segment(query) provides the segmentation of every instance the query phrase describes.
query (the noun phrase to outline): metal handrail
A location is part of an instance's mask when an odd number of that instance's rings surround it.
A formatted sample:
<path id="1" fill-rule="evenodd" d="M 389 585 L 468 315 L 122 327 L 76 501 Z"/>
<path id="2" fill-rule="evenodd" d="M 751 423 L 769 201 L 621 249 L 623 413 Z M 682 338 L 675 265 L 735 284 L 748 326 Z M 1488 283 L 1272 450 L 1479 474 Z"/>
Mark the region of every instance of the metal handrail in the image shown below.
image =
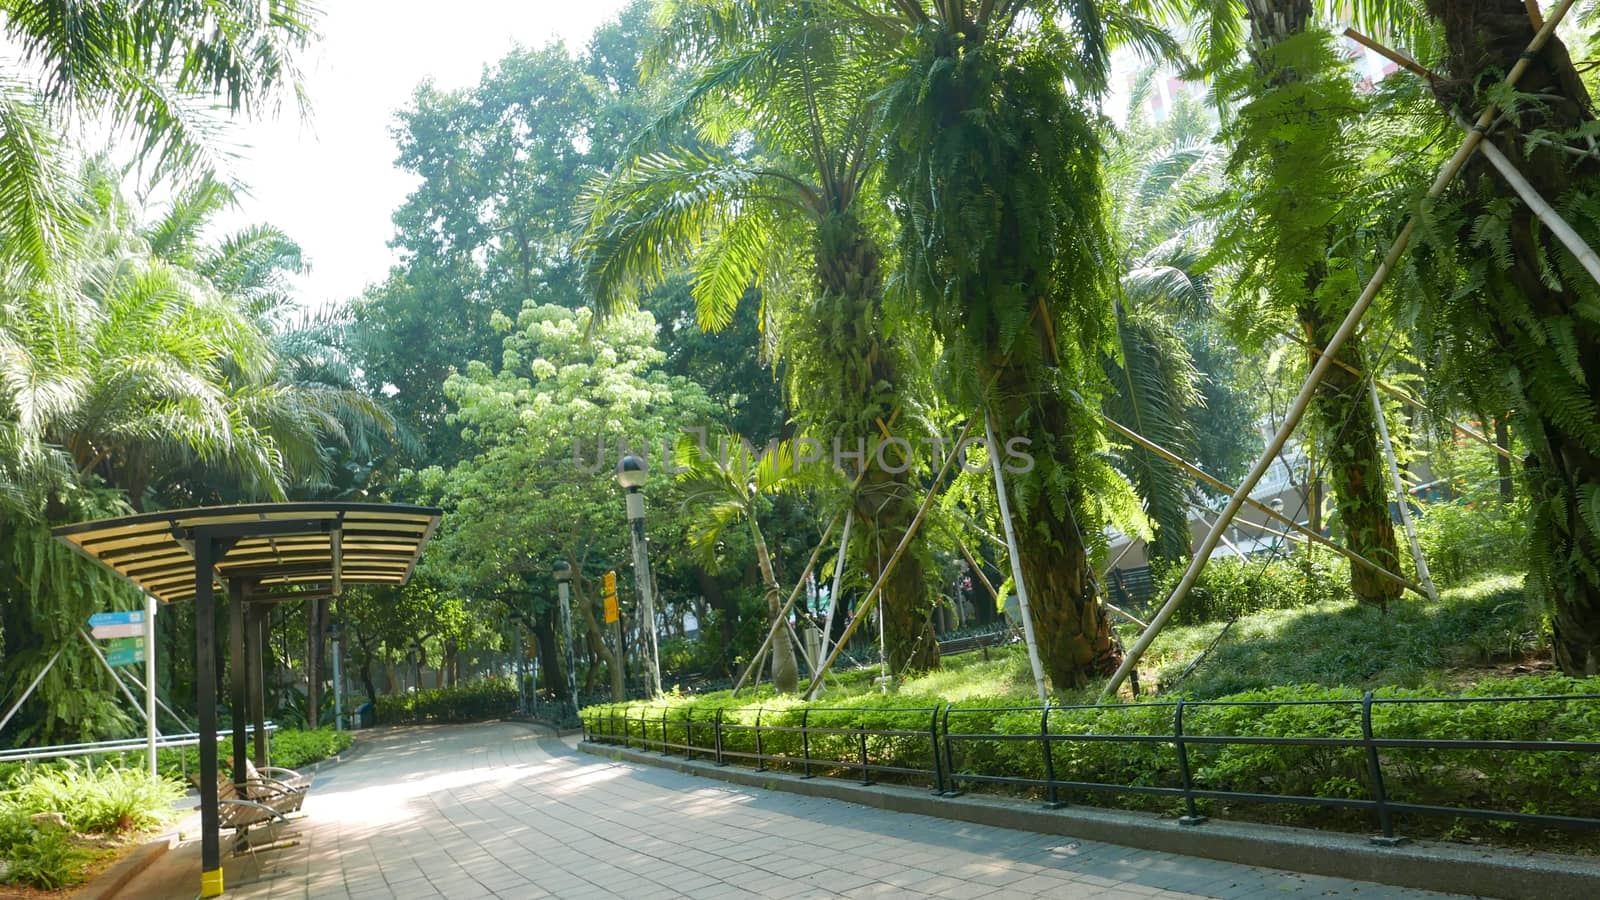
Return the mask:
<path id="1" fill-rule="evenodd" d="M 1438 698 L 1377 697 L 1369 691 L 1359 698 L 1331 700 L 1244 701 L 1173 701 L 1112 705 L 969 707 L 946 704 L 924 707 L 800 707 L 798 724 L 773 724 L 775 710 L 760 706 L 715 709 L 709 744 L 696 738 L 692 706 L 685 709 L 683 745 L 667 741 L 668 713 L 661 713 L 661 741 L 645 745 L 708 755 L 720 766 L 731 760 L 750 760 L 761 771 L 773 766 L 794 767 L 805 777 L 852 772 L 869 785 L 874 774 L 892 774 L 929 782 L 936 796 L 958 796 L 964 784 L 990 784 L 1041 790 L 1050 806 L 1064 805 L 1063 791 L 1160 796 L 1182 800 L 1181 825 L 1198 825 L 1207 821 L 1195 801 L 1202 799 L 1297 805 L 1372 812 L 1385 843 L 1396 842 L 1394 816 L 1406 814 L 1463 818 L 1600 830 L 1600 817 L 1520 812 L 1397 801 L 1387 788 L 1381 750 L 1405 750 L 1590 753 L 1600 757 L 1600 741 L 1388 737 L 1377 734 L 1373 712 L 1380 707 L 1408 704 L 1596 703 L 1600 695 L 1592 694 Z M 1194 747 L 1228 745 L 1360 749 L 1367 797 L 1311 796 L 1207 788 L 1189 758 Z M 1350 736 L 1307 736 L 1195 733 L 1192 726 L 1199 710 L 1231 707 L 1310 707 L 1344 707 L 1353 713 Z M 1060 772 L 1059 746 L 1108 743 L 1169 746 L 1178 786 L 1084 781 L 1074 771 Z M 1044 778 L 961 770 L 960 747 L 985 742 L 1038 742 Z M 1135 712 L 1164 709 L 1170 733 L 1076 733 L 1058 730 L 1063 717 L 1076 711 Z M 966 732 L 958 728 L 962 715 L 1038 715 L 1038 728 L 1031 733 Z M 870 751 L 869 738 L 924 743 L 930 765 L 895 765 Z M 633 707 L 623 707 L 621 735 L 616 728 L 616 707 L 601 715 L 584 716 L 591 742 L 631 744 L 628 723 Z M 867 728 L 870 713 L 926 717 L 926 727 Z M 754 752 L 728 747 L 729 734 L 754 732 Z M 854 724 L 815 723 L 817 713 L 848 713 Z M 795 748 L 772 750 L 775 735 L 800 735 Z M 726 719 L 730 713 L 754 713 L 752 724 Z M 824 738 L 823 751 L 836 750 L 837 756 L 819 756 L 817 738 Z"/>
<path id="2" fill-rule="evenodd" d="M 105 755 L 140 751 L 148 748 L 151 744 L 147 738 L 141 737 L 29 748 L 13 748 L 0 750 L 0 762 L 24 762 L 81 756 Z M 198 745 L 201 735 L 197 732 L 157 736 L 154 746 L 158 749 L 178 748 Z M 218 730 L 218 740 L 227 739 L 234 733 L 230 728 Z M 278 725 L 268 722 L 265 729 L 269 732 L 277 730 Z M 247 726 L 246 734 L 254 734 L 254 726 Z"/>

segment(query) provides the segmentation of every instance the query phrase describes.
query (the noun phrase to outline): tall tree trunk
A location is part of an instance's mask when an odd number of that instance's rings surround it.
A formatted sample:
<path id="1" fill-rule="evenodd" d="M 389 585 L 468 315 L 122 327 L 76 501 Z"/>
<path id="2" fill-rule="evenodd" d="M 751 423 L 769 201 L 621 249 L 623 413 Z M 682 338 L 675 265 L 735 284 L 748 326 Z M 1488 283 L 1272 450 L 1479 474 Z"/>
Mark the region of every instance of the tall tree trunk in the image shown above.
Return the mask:
<path id="1" fill-rule="evenodd" d="M 1059 691 L 1088 686 L 1112 674 L 1122 660 L 1122 651 L 1113 634 L 1108 613 L 1101 601 L 1080 522 L 1090 520 L 1085 496 L 1075 482 L 1064 499 L 1047 496 L 1037 491 L 1024 492 L 1020 478 L 1007 480 L 1007 492 L 1041 660 L 1052 686 Z M 994 415 L 997 426 L 1016 422 L 1014 433 L 995 432 L 1003 464 L 1007 459 L 1005 446 L 1012 437 L 1027 437 L 1035 466 L 1070 473 L 1077 471 L 1078 436 L 1066 400 L 1053 392 L 1038 393 L 1026 368 L 1009 366 L 1001 368 L 996 384 L 997 401 Z"/>
<path id="2" fill-rule="evenodd" d="M 1338 365 L 1329 370 L 1309 407 L 1331 483 L 1346 545 L 1391 572 L 1400 572 L 1398 544 L 1389 508 L 1386 466 L 1379 443 L 1380 437 L 1365 380 Z M 1361 566 L 1351 566 L 1351 589 L 1358 601 L 1383 608 L 1400 596 L 1400 585 Z M 1319 348 L 1326 345 L 1339 323 L 1308 305 L 1299 311 L 1310 341 Z M 1360 372 L 1366 366 L 1359 337 L 1351 337 L 1338 356 Z"/>
<path id="3" fill-rule="evenodd" d="M 1351 549 L 1391 571 L 1398 571 L 1399 551 L 1388 506 L 1388 488 L 1375 417 L 1362 378 L 1337 365 L 1325 377 L 1321 388 L 1314 396 L 1309 410 L 1318 432 L 1319 455 L 1326 461 L 1345 542 Z M 1294 69 L 1271 62 L 1273 51 L 1289 39 L 1305 33 L 1313 17 L 1311 0 L 1247 0 L 1258 72 L 1270 89 L 1300 80 Z M 1308 341 L 1319 349 L 1327 344 L 1343 317 L 1344 311 L 1317 303 L 1328 270 L 1318 264 L 1305 273 L 1304 298 L 1296 310 Z M 1383 607 L 1399 596 L 1400 586 L 1359 566 L 1351 568 L 1351 590 L 1359 601 Z M 1358 338 L 1351 340 L 1340 350 L 1339 359 L 1359 371 L 1366 371 Z M 1313 528 L 1320 530 L 1321 497 L 1313 490 L 1312 503 Z M 1317 110 L 1306 110 L 1306 116 L 1321 115 Z M 1329 247 L 1337 235 L 1326 234 Z"/>
<path id="4" fill-rule="evenodd" d="M 869 548 L 868 571 L 875 581 L 905 535 L 918 509 L 924 487 L 917 473 L 913 442 L 894 436 L 895 408 L 907 386 L 899 355 L 905 351 L 887 336 L 883 306 L 882 247 L 852 211 L 826 215 L 817 225 L 813 247 L 817 293 L 808 317 L 809 334 L 792 339 L 806 342 L 806 352 L 794 354 L 790 361 L 790 383 L 797 407 L 808 415 L 808 425 L 839 440 L 841 449 L 859 439 L 867 474 L 853 507 L 858 534 L 866 536 Z M 890 670 L 895 674 L 933 669 L 939 666 L 938 646 L 927 621 L 935 591 L 928 577 L 925 545 L 917 537 L 897 564 L 878 601 L 884 615 L 884 642 Z"/>
<path id="5" fill-rule="evenodd" d="M 1470 159 L 1460 179 L 1467 223 L 1492 204 L 1510 202 L 1509 235 L 1514 259 L 1508 270 L 1490 265 L 1488 285 L 1471 296 L 1488 342 L 1513 389 L 1520 437 L 1531 452 L 1527 462 L 1527 482 L 1533 501 L 1533 575 L 1553 613 L 1553 643 L 1558 667 L 1572 675 L 1600 675 L 1600 463 L 1600 324 L 1581 305 L 1595 303 L 1596 286 L 1574 265 L 1556 263 L 1567 254 L 1480 154 Z M 1498 129 L 1488 137 L 1515 163 L 1535 191 L 1557 209 L 1573 200 L 1593 206 L 1578 192 L 1593 192 L 1600 179 L 1600 163 L 1594 156 L 1571 157 L 1546 144 L 1524 146 L 1517 134 L 1545 133 L 1558 145 L 1580 128 L 1594 126 L 1595 107 L 1561 39 L 1552 37 L 1516 86 L 1517 93 L 1540 100 L 1519 105 L 1515 126 Z M 1427 0 L 1427 11 L 1444 27 L 1446 52 L 1444 79 L 1434 90 L 1446 109 L 1474 119 L 1486 103 L 1475 86 L 1492 84 L 1515 63 L 1535 33 L 1521 0 Z M 1570 219 L 1592 246 L 1598 241 L 1591 213 Z M 1566 365 L 1560 364 L 1554 343 L 1568 347 Z"/>
<path id="6" fill-rule="evenodd" d="M 626 700 L 625 674 L 616 653 L 607 645 L 592 604 L 580 584 L 580 579 L 574 578 L 572 582 L 573 601 L 584 621 L 589 638 L 589 646 L 606 664 L 610 678 L 614 701 L 620 702 Z"/>
<path id="7" fill-rule="evenodd" d="M 558 650 L 558 644 L 553 623 L 554 614 L 548 612 L 535 618 L 533 632 L 536 640 L 538 656 L 541 660 L 540 670 L 543 674 L 545 688 L 551 690 L 558 698 L 567 699 L 569 694 L 565 673 Z"/>
<path id="8" fill-rule="evenodd" d="M 1503 503 L 1509 504 L 1515 500 L 1515 486 L 1510 458 L 1496 453 L 1495 457 L 1500 497 Z M 1508 418 L 1504 413 L 1494 417 L 1494 430 L 1495 442 L 1499 447 L 1509 450 L 1511 445 L 1511 439 L 1508 424 Z"/>
<path id="9" fill-rule="evenodd" d="M 781 693 L 794 693 L 798 687 L 798 670 L 793 644 L 787 627 L 780 627 L 771 644 L 771 677 L 776 690 Z M 758 564 L 765 587 L 765 596 L 770 618 L 769 622 L 776 623 L 782 610 L 781 591 L 776 579 L 767 545 L 752 514 L 749 523 L 756 550 Z"/>

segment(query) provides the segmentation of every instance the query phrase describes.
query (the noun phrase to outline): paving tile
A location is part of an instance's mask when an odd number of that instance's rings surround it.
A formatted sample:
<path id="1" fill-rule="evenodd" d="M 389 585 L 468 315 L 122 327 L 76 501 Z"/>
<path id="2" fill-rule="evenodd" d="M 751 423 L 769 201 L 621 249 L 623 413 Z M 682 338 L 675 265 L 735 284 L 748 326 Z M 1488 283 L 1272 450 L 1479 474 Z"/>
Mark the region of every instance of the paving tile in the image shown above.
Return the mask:
<path id="1" fill-rule="evenodd" d="M 624 900 L 842 897 L 1045 898 L 1065 900 L 1139 900 L 1214 897 L 1242 900 L 1326 896 L 1418 900 L 1442 895 L 1243 866 L 1098 843 L 893 813 L 836 801 L 713 784 L 679 773 L 583 755 L 545 733 L 514 723 L 379 729 L 361 734 L 366 750 L 335 768 L 326 786 L 308 798 L 298 845 L 272 854 L 259 877 L 230 884 L 229 896 L 252 900 L 353 900 L 496 897 Z"/>

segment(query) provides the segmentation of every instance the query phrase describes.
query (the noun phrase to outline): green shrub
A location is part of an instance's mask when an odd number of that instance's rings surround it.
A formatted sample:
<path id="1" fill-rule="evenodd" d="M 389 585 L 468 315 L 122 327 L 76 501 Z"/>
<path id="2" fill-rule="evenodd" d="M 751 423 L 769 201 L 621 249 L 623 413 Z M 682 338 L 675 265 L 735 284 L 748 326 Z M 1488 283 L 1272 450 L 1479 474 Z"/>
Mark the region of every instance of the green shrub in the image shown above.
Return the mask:
<path id="1" fill-rule="evenodd" d="M 304 730 L 281 730 L 273 733 L 270 739 L 270 756 L 273 765 L 293 769 L 300 769 L 310 764 L 339 754 L 348 749 L 354 743 L 354 735 L 347 731 L 337 731 L 330 727 L 308 731 Z"/>
<path id="2" fill-rule="evenodd" d="M 26 814 L 0 813 L 0 820 L 12 820 L 19 818 L 27 825 L 26 832 L 16 832 L 17 838 L 8 844 L 0 844 L 0 855 L 8 863 L 1 883 L 21 884 L 45 890 L 57 890 L 74 881 L 78 870 L 69 832 L 55 827 L 37 827 L 28 822 Z M 10 832 L 14 825 L 8 822 L 0 825 L 0 831 Z"/>
<path id="3" fill-rule="evenodd" d="M 868 738 L 868 759 L 873 765 L 931 771 L 930 709 L 940 704 L 934 697 L 862 695 L 808 705 L 794 698 L 736 699 L 724 694 L 588 707 L 581 712 L 590 734 L 651 747 L 665 732 L 669 743 L 690 743 L 709 757 L 714 745 L 712 724 L 720 712 L 723 749 L 730 763 L 754 764 L 736 754 L 755 752 L 755 720 L 760 714 L 762 754 L 782 757 L 767 766 L 796 768 L 802 753 L 800 734 L 773 729 L 808 726 L 842 732 L 812 734 L 809 749 L 817 773 L 829 769 L 828 760 L 850 763 L 860 755 L 858 727 L 904 733 Z M 1380 758 L 1386 788 L 1393 801 L 1591 817 L 1600 806 L 1600 755 L 1559 752 L 1514 753 L 1387 748 Z M 1305 744 L 1190 744 L 1190 767 L 1197 789 L 1330 798 L 1370 797 L 1370 773 L 1364 748 Z M 1510 702 L 1486 700 L 1472 703 L 1376 703 L 1372 712 L 1375 735 L 1395 738 L 1600 741 L 1600 704 L 1593 700 Z M 1282 737 L 1361 737 L 1359 689 L 1293 684 L 1186 705 L 1184 731 L 1189 736 Z M 977 697 L 948 710 L 955 770 L 965 775 L 1045 780 L 1041 710 L 1024 699 Z M 1172 788 L 1182 786 L 1174 742 L 1084 740 L 1052 742 L 1051 761 L 1057 781 Z M 1100 707 L 1057 707 L 1049 713 L 1049 730 L 1056 735 L 1172 736 L 1175 707 L 1169 702 Z M 1485 680 L 1462 697 L 1600 694 L 1600 678 L 1542 677 Z M 1179 803 L 1170 797 L 1062 790 L 1077 802 L 1176 812 Z M 1338 822 L 1358 828 L 1365 814 L 1337 817 L 1311 807 L 1275 807 L 1268 817 L 1290 822 Z M 1392 688 L 1375 693 L 1381 699 L 1454 696 L 1458 691 Z M 1201 802 L 1215 813 L 1219 802 Z"/>
<path id="4" fill-rule="evenodd" d="M 354 741 L 354 735 L 347 731 L 335 731 L 331 726 L 311 731 L 283 728 L 269 732 L 269 757 L 272 765 L 296 769 L 338 754 L 349 748 Z M 158 750 L 158 769 L 164 777 L 187 783 L 199 770 L 199 749 L 192 747 Z M 218 744 L 218 759 L 223 771 L 229 770 L 232 754 L 232 735 L 220 737 Z M 142 754 L 122 754 L 120 758 L 124 765 L 139 765 L 144 758 Z M 253 737 L 247 751 L 253 754 Z"/>
<path id="5" fill-rule="evenodd" d="M 1454 584 L 1473 576 L 1491 572 L 1523 572 L 1527 571 L 1528 511 L 1526 500 L 1508 506 L 1497 499 L 1482 498 L 1464 502 L 1439 502 L 1424 505 L 1416 521 L 1418 538 L 1432 575 L 1439 583 Z"/>
<path id="6" fill-rule="evenodd" d="M 1329 551 L 1270 560 L 1229 558 L 1212 560 L 1205 568 L 1171 621 L 1179 626 L 1226 620 L 1267 610 L 1294 609 L 1317 603 L 1348 598 L 1349 563 Z M 1184 572 L 1178 566 L 1157 575 L 1155 596 L 1167 597 Z"/>
<path id="7" fill-rule="evenodd" d="M 163 777 L 152 778 L 144 769 L 72 764 L 59 768 L 39 769 L 17 782 L 6 794 L 7 802 L 28 815 L 53 812 L 62 814 L 71 828 L 77 832 L 121 833 L 149 828 L 162 823 L 171 815 L 173 803 L 184 793 L 181 784 Z"/>
<path id="8" fill-rule="evenodd" d="M 440 689 L 430 689 L 379 698 L 374 711 L 378 724 L 407 724 L 415 722 L 469 722 L 512 715 L 516 711 L 518 697 L 515 682 L 506 680 L 487 679 Z"/>

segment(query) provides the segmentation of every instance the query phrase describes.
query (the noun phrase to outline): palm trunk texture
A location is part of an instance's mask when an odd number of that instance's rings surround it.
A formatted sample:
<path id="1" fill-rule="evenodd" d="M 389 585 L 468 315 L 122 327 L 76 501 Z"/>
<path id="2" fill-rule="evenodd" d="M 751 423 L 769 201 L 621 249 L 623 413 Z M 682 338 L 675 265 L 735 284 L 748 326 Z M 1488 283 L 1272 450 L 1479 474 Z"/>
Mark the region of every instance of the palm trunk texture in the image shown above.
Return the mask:
<path id="1" fill-rule="evenodd" d="M 1600 323 L 1578 307 L 1594 290 L 1577 268 L 1549 264 L 1565 252 L 1480 154 L 1469 161 L 1460 178 L 1468 200 L 1467 222 L 1491 202 L 1512 201 L 1509 233 L 1515 257 L 1503 281 L 1475 296 L 1502 363 L 1517 385 L 1519 436 L 1531 450 L 1524 472 L 1534 503 L 1532 582 L 1541 586 L 1552 613 L 1554 657 L 1562 671 L 1578 676 L 1600 674 L 1600 539 L 1594 507 L 1600 495 L 1600 446 L 1579 436 L 1586 428 L 1591 436 L 1600 399 Z M 1592 191 L 1600 179 L 1600 162 L 1595 156 L 1571 157 L 1546 144 L 1526 145 L 1519 135 L 1538 132 L 1554 135 L 1552 144 L 1595 119 L 1593 103 L 1562 40 L 1553 36 L 1517 84 L 1518 95 L 1539 97 L 1539 102 L 1522 104 L 1516 122 L 1491 132 L 1489 137 L 1518 168 L 1537 193 L 1557 208 L 1578 191 Z M 1443 78 L 1434 89 L 1444 107 L 1474 118 L 1485 104 L 1474 85 L 1493 83 L 1515 63 L 1535 34 L 1522 0 L 1426 0 L 1429 13 L 1444 27 L 1446 50 Z M 1570 387 L 1538 371 L 1548 367 L 1551 351 L 1545 326 L 1567 328 L 1581 375 L 1573 395 L 1562 401 L 1555 392 Z M 1597 229 L 1587 220 L 1572 221 L 1592 247 Z M 1550 284 L 1552 276 L 1569 288 Z"/>

